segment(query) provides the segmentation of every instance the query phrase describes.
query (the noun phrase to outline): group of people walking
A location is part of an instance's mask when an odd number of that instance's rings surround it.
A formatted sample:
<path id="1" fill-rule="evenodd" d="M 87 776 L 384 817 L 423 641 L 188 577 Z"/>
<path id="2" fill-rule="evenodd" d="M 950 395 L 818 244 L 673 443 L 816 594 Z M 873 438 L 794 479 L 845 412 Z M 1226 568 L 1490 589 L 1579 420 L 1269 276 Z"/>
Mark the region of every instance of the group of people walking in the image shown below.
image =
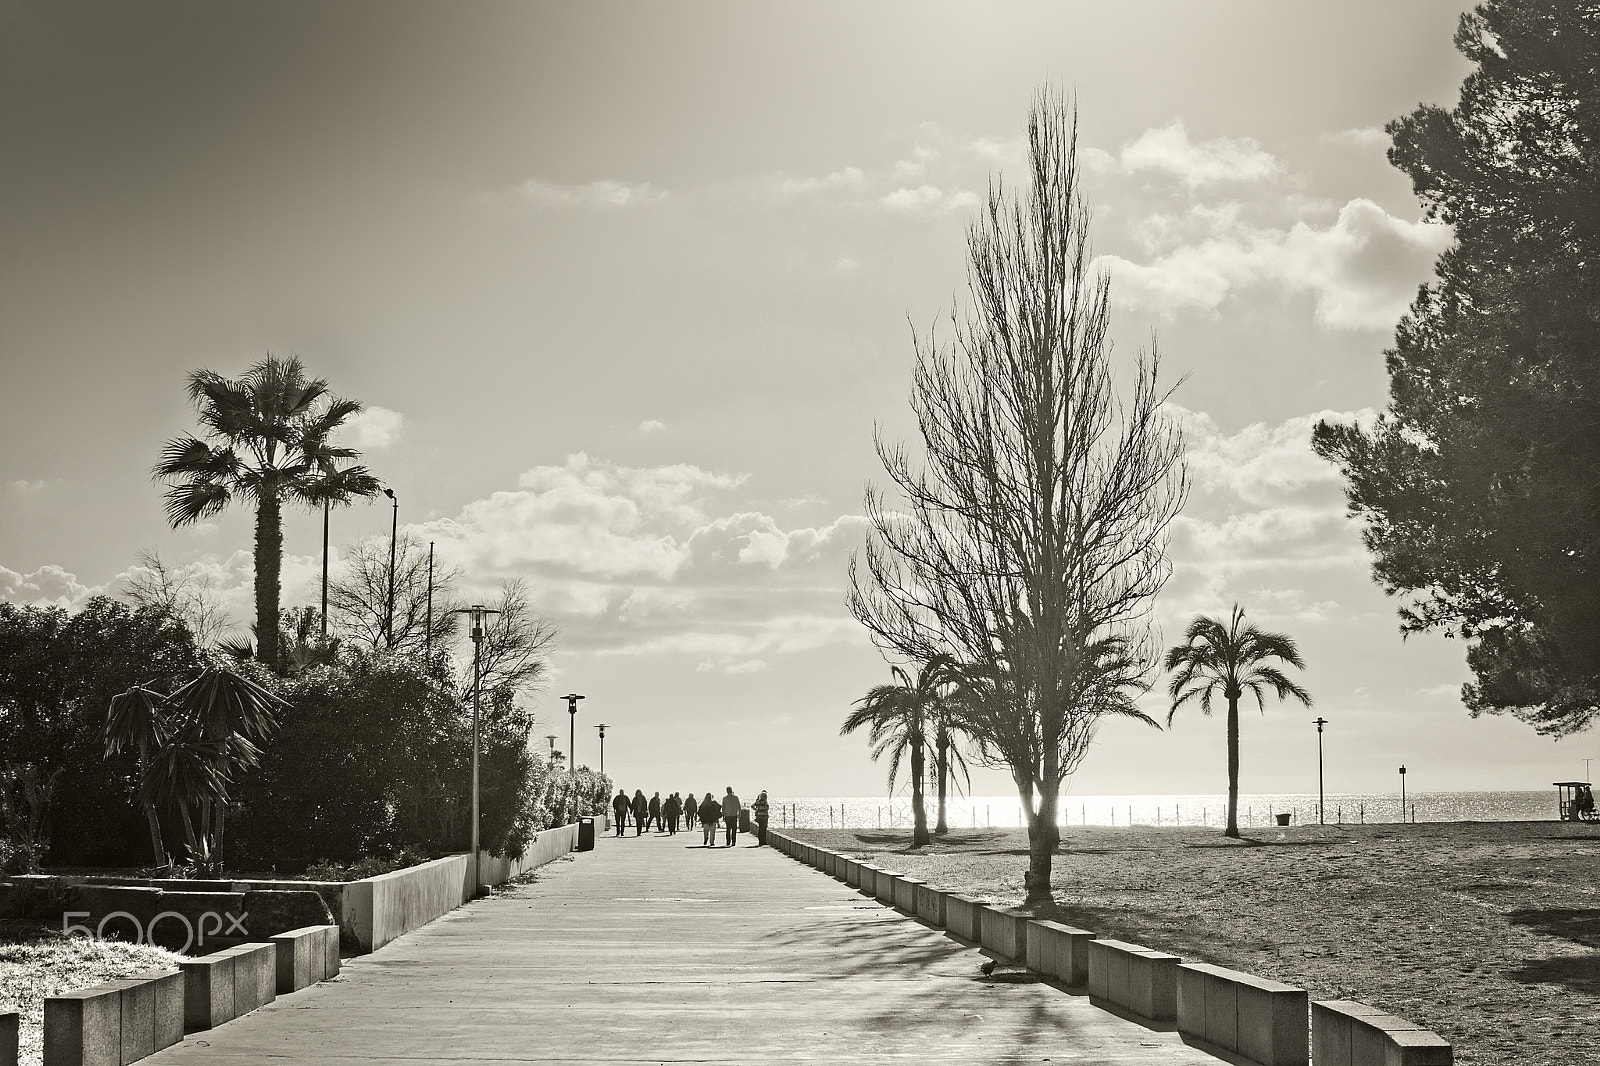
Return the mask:
<path id="1" fill-rule="evenodd" d="M 724 846 L 735 846 L 744 806 L 730 785 L 720 801 L 709 791 L 699 801 L 691 790 L 686 797 L 675 792 L 663 799 L 658 791 L 648 800 L 640 789 L 630 798 L 620 788 L 612 803 L 617 836 L 622 836 L 631 816 L 637 837 L 649 828 L 672 835 L 678 832 L 680 821 L 687 832 L 698 824 L 702 829 L 704 847 L 716 846 L 718 825 L 724 828 Z M 749 807 L 749 817 L 755 826 L 758 846 L 764 845 L 769 815 L 767 793 L 763 789 Z"/>

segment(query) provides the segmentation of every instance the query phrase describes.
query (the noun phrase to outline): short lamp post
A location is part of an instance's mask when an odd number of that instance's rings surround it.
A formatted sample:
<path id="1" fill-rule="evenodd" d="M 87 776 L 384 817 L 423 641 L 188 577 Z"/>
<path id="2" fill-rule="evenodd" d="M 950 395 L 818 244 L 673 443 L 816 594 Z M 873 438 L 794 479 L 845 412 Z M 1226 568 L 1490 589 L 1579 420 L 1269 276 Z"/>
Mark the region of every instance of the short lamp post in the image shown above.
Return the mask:
<path id="1" fill-rule="evenodd" d="M 1317 727 L 1318 741 L 1319 798 L 1319 824 L 1325 824 L 1324 797 L 1323 752 L 1323 743 L 1322 736 L 1324 727 L 1327 723 L 1326 719 L 1319 717 L 1314 721 Z"/>
<path id="2" fill-rule="evenodd" d="M 604 777 L 604 747 L 605 731 L 608 727 L 606 723 L 601 723 L 596 726 L 599 736 L 599 772 Z"/>
<path id="3" fill-rule="evenodd" d="M 557 738 L 555 734 L 551 734 L 546 737 L 549 749 L 549 760 L 553 766 L 555 753 L 554 744 Z"/>
<path id="4" fill-rule="evenodd" d="M 473 659 L 473 713 L 471 779 L 471 844 L 473 856 L 474 896 L 482 889 L 480 842 L 480 754 L 481 732 L 481 646 L 483 641 L 485 616 L 501 613 L 477 603 L 469 608 L 459 609 L 452 613 L 465 613 L 471 616 L 472 626 L 470 634 L 474 646 Z"/>
<path id="5" fill-rule="evenodd" d="M 576 760 L 575 751 L 575 719 L 577 711 L 577 702 L 587 697 L 580 694 L 570 693 L 562 698 L 567 701 L 569 716 L 569 774 L 575 775 Z"/>
<path id="6" fill-rule="evenodd" d="M 1399 768 L 1400 782 L 1402 795 L 1401 810 L 1401 823 L 1407 822 L 1406 813 L 1406 780 L 1407 768 L 1402 764 Z"/>

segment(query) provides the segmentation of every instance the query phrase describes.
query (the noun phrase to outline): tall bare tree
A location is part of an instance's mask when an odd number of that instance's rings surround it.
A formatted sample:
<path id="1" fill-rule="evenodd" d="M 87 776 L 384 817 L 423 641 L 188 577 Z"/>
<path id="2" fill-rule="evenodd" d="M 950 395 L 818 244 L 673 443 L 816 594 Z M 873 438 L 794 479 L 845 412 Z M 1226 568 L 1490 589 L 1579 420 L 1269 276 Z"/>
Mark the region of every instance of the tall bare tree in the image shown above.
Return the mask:
<path id="1" fill-rule="evenodd" d="M 1028 817 L 1031 856 L 1025 879 L 1029 903 L 1049 901 L 1061 784 L 1080 765 L 1103 718 L 1124 715 L 1160 727 L 1133 702 L 1148 689 L 1160 642 L 1151 632 L 1150 604 L 1167 577 L 1166 533 L 1188 494 L 1181 427 L 1165 410 L 1155 350 L 1134 359 L 1119 393 L 1108 335 L 1109 279 L 1091 266 L 1088 207 L 1079 190 L 1076 108 L 1056 94 L 1041 90 L 1029 112 L 1028 184 L 1014 193 L 997 179 L 982 215 L 968 228 L 970 310 L 951 314 L 951 338 L 916 337 L 912 400 L 924 451 L 918 463 L 901 444 L 877 446 L 898 500 L 869 487 L 866 504 L 872 527 L 864 553 L 852 559 L 849 606 L 886 654 L 923 664 L 942 654 L 962 664 L 966 677 L 960 727 L 977 745 L 979 757 L 1009 769 Z"/>
<path id="2" fill-rule="evenodd" d="M 488 605 L 498 613 L 490 615 L 486 623 L 481 657 L 482 683 L 486 690 L 503 688 L 514 697 L 530 697 L 542 684 L 546 675 L 549 654 L 554 648 L 558 635 L 557 626 L 533 611 L 524 582 L 519 578 L 503 583 L 499 596 Z"/>
<path id="3" fill-rule="evenodd" d="M 334 630 L 346 641 L 359 647 L 421 655 L 428 644 L 428 632 L 432 631 L 432 647 L 436 652 L 445 650 L 458 625 L 458 616 L 450 612 L 465 605 L 455 591 L 460 572 L 441 563 L 434 566 L 431 619 L 429 615 L 429 562 L 427 546 L 408 534 L 398 537 L 395 558 L 393 627 L 386 626 L 389 589 L 389 537 L 379 536 L 359 541 L 347 548 L 338 579 L 329 585 L 329 614 Z"/>
<path id="4" fill-rule="evenodd" d="M 137 566 L 126 581 L 126 597 L 137 606 L 155 607 L 187 625 L 197 644 L 203 647 L 214 646 L 233 624 L 212 579 L 202 574 L 196 564 L 174 567 L 167 565 L 154 550 L 139 552 Z"/>

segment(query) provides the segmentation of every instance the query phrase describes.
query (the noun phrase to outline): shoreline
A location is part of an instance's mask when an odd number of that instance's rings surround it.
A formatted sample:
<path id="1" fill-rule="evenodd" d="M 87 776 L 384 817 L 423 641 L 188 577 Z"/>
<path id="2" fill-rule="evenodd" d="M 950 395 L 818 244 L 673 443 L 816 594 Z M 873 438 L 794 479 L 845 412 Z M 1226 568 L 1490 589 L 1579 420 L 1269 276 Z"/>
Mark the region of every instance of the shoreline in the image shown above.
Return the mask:
<path id="1" fill-rule="evenodd" d="M 1394 1013 L 1437 1031 L 1456 1046 L 1456 1062 L 1567 1066 L 1592 1059 L 1600 1012 L 1600 824 L 1486 821 L 1251 827 L 1233 841 L 1214 828 L 1063 826 L 1052 872 L 1056 903 L 1037 914 L 1112 937 L 1298 985 L 1317 999 L 1354 999 Z M 788 830 L 799 837 L 991 902 L 1018 905 L 1027 858 L 1025 830 L 955 829 L 924 848 L 911 848 L 909 830 Z"/>

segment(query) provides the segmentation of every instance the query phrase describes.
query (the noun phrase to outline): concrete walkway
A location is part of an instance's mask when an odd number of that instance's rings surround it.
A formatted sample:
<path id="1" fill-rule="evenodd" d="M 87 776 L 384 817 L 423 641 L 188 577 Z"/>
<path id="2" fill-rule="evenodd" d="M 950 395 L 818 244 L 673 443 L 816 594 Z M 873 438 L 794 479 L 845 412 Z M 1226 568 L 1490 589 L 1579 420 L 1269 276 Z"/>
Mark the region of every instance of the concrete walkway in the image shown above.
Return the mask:
<path id="1" fill-rule="evenodd" d="M 596 851 L 544 866 L 533 883 L 472 903 L 368 956 L 348 960 L 340 978 L 292 995 L 141 1062 L 157 1064 L 448 1062 L 499 1063 L 931 1063 L 1214 1064 L 1219 1060 L 1182 1044 L 1176 1033 L 1151 1031 L 1048 984 L 986 980 L 978 950 L 872 901 L 854 890 L 767 848 L 701 849 L 698 834 L 600 839 Z"/>

